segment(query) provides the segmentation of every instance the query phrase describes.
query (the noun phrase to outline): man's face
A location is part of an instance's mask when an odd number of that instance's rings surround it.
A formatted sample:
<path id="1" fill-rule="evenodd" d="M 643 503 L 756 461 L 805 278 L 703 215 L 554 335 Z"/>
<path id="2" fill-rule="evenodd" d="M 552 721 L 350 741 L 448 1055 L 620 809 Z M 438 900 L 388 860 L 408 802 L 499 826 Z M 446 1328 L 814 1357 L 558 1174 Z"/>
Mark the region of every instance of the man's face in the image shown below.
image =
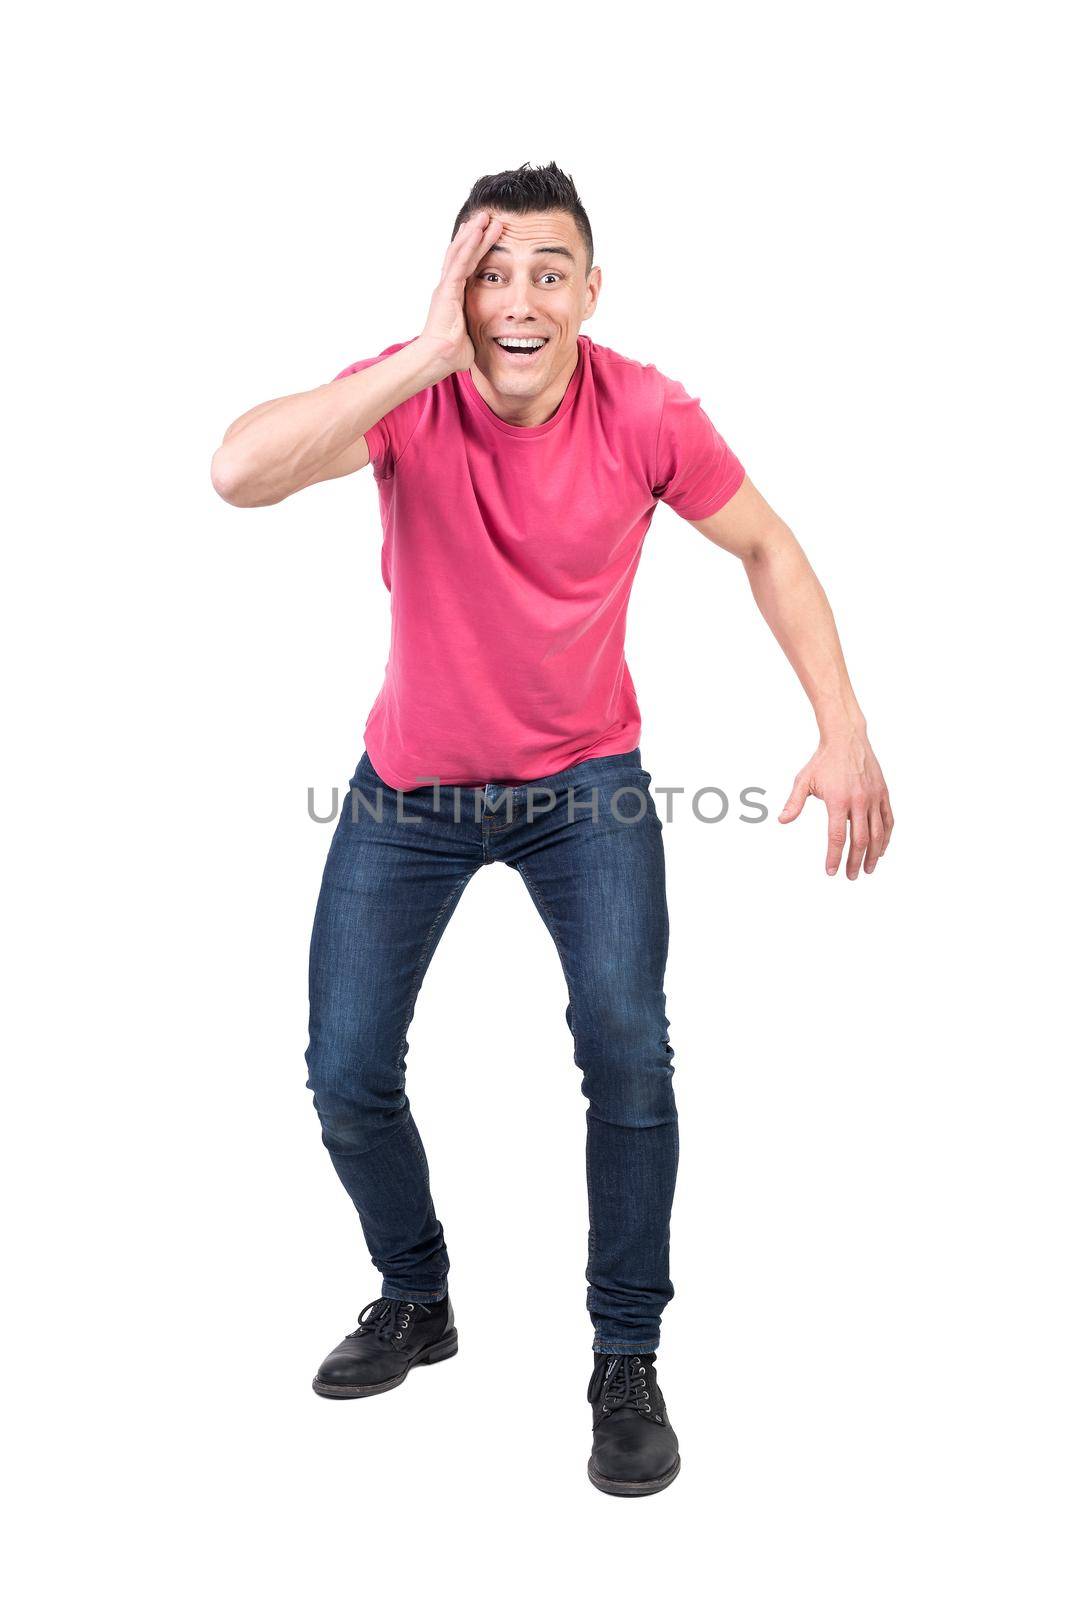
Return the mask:
<path id="1" fill-rule="evenodd" d="M 465 290 L 465 314 L 478 368 L 500 394 L 520 398 L 534 398 L 574 365 L 581 323 L 592 314 L 600 289 L 600 268 L 595 267 L 587 277 L 585 249 L 574 219 L 566 212 L 515 214 L 490 210 L 491 217 L 504 217 L 503 231 L 476 266 Z M 511 354 L 500 345 L 500 339 L 544 339 L 537 351 Z"/>

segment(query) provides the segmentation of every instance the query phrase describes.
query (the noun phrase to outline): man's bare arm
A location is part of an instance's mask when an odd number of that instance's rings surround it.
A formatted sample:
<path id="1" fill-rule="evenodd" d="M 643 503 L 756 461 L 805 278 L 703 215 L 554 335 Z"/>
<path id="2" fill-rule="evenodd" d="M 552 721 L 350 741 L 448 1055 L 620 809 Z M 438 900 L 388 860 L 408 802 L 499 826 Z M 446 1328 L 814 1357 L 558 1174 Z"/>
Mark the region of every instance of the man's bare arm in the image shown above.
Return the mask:
<path id="1" fill-rule="evenodd" d="M 727 505 L 714 515 L 692 523 L 702 534 L 743 562 L 757 605 L 794 669 L 814 709 L 821 736 L 818 751 L 798 775 L 779 821 L 794 821 L 811 793 L 827 805 L 829 830 L 826 870 L 833 875 L 841 862 L 849 823 L 850 839 L 846 876 L 855 880 L 862 864 L 869 874 L 888 845 L 894 820 L 882 771 L 868 741 L 866 723 L 851 685 L 834 619 L 825 592 L 791 530 L 761 496 L 747 477 Z"/>
<path id="2" fill-rule="evenodd" d="M 438 359 L 417 339 L 389 357 L 347 377 L 258 405 L 231 424 L 212 460 L 211 477 L 216 491 L 231 504 L 246 507 L 273 505 L 316 482 L 360 469 L 370 459 L 363 434 L 389 411 L 443 376 Z"/>
<path id="3" fill-rule="evenodd" d="M 474 353 L 464 318 L 464 293 L 467 277 L 504 225 L 484 211 L 466 221 L 449 245 L 423 332 L 400 351 L 349 376 L 297 394 L 263 402 L 233 421 L 212 459 L 211 478 L 216 491 L 230 504 L 247 508 L 271 505 L 314 483 L 360 470 L 370 459 L 364 435 L 371 426 L 404 401 L 457 370 L 471 365 Z"/>

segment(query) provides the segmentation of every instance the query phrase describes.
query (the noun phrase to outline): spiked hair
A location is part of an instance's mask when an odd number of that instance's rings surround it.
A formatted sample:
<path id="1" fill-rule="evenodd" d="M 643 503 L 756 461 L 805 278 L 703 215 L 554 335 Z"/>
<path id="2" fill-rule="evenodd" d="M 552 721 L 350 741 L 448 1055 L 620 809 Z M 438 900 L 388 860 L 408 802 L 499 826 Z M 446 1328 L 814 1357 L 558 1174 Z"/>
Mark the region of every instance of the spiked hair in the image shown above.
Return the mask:
<path id="1" fill-rule="evenodd" d="M 573 217 L 584 245 L 587 257 L 587 275 L 592 268 L 594 251 L 592 232 L 587 214 L 580 200 L 572 178 L 563 172 L 554 161 L 536 168 L 525 162 L 519 168 L 481 177 L 475 182 L 454 223 L 452 238 L 466 220 L 482 208 L 521 214 L 556 210 L 566 212 Z"/>

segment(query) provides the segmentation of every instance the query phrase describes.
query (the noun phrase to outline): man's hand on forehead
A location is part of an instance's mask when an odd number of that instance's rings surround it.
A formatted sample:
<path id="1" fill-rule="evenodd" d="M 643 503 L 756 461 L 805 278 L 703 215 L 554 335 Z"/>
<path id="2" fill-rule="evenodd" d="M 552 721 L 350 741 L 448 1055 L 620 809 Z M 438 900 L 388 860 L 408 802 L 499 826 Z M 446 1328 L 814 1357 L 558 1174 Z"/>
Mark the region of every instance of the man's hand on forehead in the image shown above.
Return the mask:
<path id="1" fill-rule="evenodd" d="M 442 367 L 444 374 L 469 369 L 474 361 L 474 347 L 467 329 L 465 311 L 465 295 L 468 282 L 486 251 L 500 236 L 504 225 L 502 217 L 492 217 L 486 208 L 466 220 L 457 231 L 446 252 L 438 285 L 432 298 L 425 327 L 421 337 Z"/>

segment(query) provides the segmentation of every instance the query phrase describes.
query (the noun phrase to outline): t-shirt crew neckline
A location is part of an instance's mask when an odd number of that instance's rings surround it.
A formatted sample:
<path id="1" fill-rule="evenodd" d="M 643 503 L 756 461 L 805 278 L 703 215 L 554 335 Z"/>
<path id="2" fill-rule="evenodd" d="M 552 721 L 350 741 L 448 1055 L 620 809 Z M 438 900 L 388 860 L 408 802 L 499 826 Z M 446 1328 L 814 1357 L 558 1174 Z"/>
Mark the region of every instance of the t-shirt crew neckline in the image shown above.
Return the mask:
<path id="1" fill-rule="evenodd" d="M 579 352 L 575 367 L 559 405 L 551 417 L 540 425 L 524 426 L 508 423 L 494 412 L 474 384 L 469 369 L 462 369 L 459 374 L 463 393 L 475 410 L 503 434 L 516 439 L 536 439 L 558 426 L 564 419 L 574 404 L 578 394 L 587 359 L 588 336 L 579 334 L 578 338 Z"/>

